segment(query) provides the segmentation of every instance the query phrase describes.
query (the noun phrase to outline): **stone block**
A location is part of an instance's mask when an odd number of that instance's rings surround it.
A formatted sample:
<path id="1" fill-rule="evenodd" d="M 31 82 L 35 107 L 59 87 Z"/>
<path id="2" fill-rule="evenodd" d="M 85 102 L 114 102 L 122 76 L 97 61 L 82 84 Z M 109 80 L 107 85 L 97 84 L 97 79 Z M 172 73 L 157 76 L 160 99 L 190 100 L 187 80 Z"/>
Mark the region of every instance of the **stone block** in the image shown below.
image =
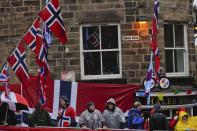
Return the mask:
<path id="1" fill-rule="evenodd" d="M 138 41 L 134 42 L 131 43 L 131 48 L 142 48 L 142 42 Z"/>
<path id="2" fill-rule="evenodd" d="M 141 62 L 140 65 L 140 69 L 148 69 L 149 66 L 149 62 L 145 63 Z"/>
<path id="3" fill-rule="evenodd" d="M 57 59 L 57 66 L 59 66 L 70 65 L 70 60 L 68 59 Z"/>
<path id="4" fill-rule="evenodd" d="M 134 10 L 136 6 L 137 3 L 132 1 L 128 2 L 125 2 L 125 7 L 126 9 L 130 9 Z"/>
<path id="5" fill-rule="evenodd" d="M 126 77 L 135 77 L 135 71 L 123 71 L 123 76 Z"/>
<path id="6" fill-rule="evenodd" d="M 86 11 L 76 12 L 76 18 L 77 22 L 81 24 L 94 23 L 102 23 L 115 22 L 122 21 L 124 19 L 123 14 L 124 12 L 116 10 L 102 10 L 98 11 Z"/>
<path id="7" fill-rule="evenodd" d="M 79 45 L 79 39 L 68 39 L 68 40 L 67 44 L 70 45 L 77 45 L 75 44 Z"/>
<path id="8" fill-rule="evenodd" d="M 4 23 L 4 19 L 0 19 L 0 25 L 3 25 Z"/>
<path id="9" fill-rule="evenodd" d="M 58 52 L 64 52 L 65 50 L 65 46 L 58 46 L 57 49 L 58 47 Z"/>
<path id="10" fill-rule="evenodd" d="M 59 58 L 63 58 L 63 54 L 60 52 L 56 53 L 52 53 L 52 58 L 55 59 Z"/>
<path id="11" fill-rule="evenodd" d="M 68 48 L 70 52 L 80 52 L 80 46 L 78 45 L 71 45 L 73 46 L 69 46 Z"/>
<path id="12" fill-rule="evenodd" d="M 64 54 L 63 57 L 64 58 L 79 58 L 80 57 L 80 53 L 78 52 L 68 52 Z"/>
<path id="13" fill-rule="evenodd" d="M 49 59 L 48 62 L 50 66 L 56 66 L 56 60 L 54 59 Z"/>
<path id="14" fill-rule="evenodd" d="M 136 70 L 135 73 L 136 73 L 136 77 L 146 78 L 146 76 L 147 70 Z"/>
<path id="15" fill-rule="evenodd" d="M 70 65 L 80 65 L 80 59 L 78 58 L 74 58 L 76 59 L 70 59 Z"/>
<path id="16" fill-rule="evenodd" d="M 21 1 L 11 1 L 11 6 L 13 7 L 22 6 L 23 4 L 23 2 Z"/>
<path id="17" fill-rule="evenodd" d="M 150 55 L 144 55 L 144 62 L 150 62 Z"/>
<path id="18" fill-rule="evenodd" d="M 135 56 L 136 54 L 136 50 L 134 49 L 126 49 L 122 51 L 122 55 L 125 56 L 123 55 L 128 55 Z"/>
<path id="19" fill-rule="evenodd" d="M 75 26 L 77 27 L 69 27 L 70 30 L 68 31 L 73 32 L 79 32 L 79 27 Z"/>
<path id="20" fill-rule="evenodd" d="M 91 3 L 91 0 L 77 0 L 77 4 L 86 4 Z"/>
<path id="21" fill-rule="evenodd" d="M 80 37 L 80 36 L 79 32 L 73 32 L 75 33 L 70 33 L 66 34 L 68 35 L 68 38 L 76 38 L 76 39 Z"/>
<path id="22" fill-rule="evenodd" d="M 104 3 L 106 1 L 104 0 L 91 0 L 92 3 Z"/>
<path id="23" fill-rule="evenodd" d="M 138 77 L 132 78 L 129 77 L 128 79 L 128 83 L 137 84 L 141 83 L 140 84 L 142 83 L 142 78 L 139 77 L 137 78 Z"/>
<path id="24" fill-rule="evenodd" d="M 141 55 L 135 55 L 133 56 L 132 57 L 132 62 L 142 62 L 143 60 L 143 56 Z"/>
<path id="25" fill-rule="evenodd" d="M 39 0 L 24 0 L 24 6 L 40 6 L 40 2 Z M 42 4 L 43 7 L 44 5 L 44 0 L 41 4 Z"/>
<path id="26" fill-rule="evenodd" d="M 10 5 L 11 5 L 9 1 L 1 1 L 0 3 L 0 7 L 10 7 Z"/>
<path id="27" fill-rule="evenodd" d="M 124 8 L 124 5 L 121 3 L 114 3 L 113 6 L 113 8 Z"/>
<path id="28" fill-rule="evenodd" d="M 0 13 L 5 13 L 6 8 L 0 8 Z"/>
<path id="29" fill-rule="evenodd" d="M 74 17 L 74 13 L 72 12 L 64 12 L 63 14 L 62 12 L 62 17 L 65 18 L 73 18 Z"/>
<path id="30" fill-rule="evenodd" d="M 76 4 L 77 2 L 78 1 L 83 1 L 85 0 L 63 0 L 64 4 L 67 4 L 65 5 L 70 4 Z"/>
<path id="31" fill-rule="evenodd" d="M 138 63 L 133 63 L 135 62 L 131 63 L 127 63 L 123 66 L 125 66 L 125 70 L 135 70 L 140 68 L 140 64 Z"/>
<path id="32" fill-rule="evenodd" d="M 104 4 L 99 4 L 94 7 L 99 10 L 100 9 L 112 9 L 113 8 L 113 4 L 111 3 L 108 3 Z"/>
<path id="33" fill-rule="evenodd" d="M 28 7 L 16 7 L 15 10 L 15 12 L 27 12 L 28 11 Z"/>
<path id="34" fill-rule="evenodd" d="M 137 54 L 141 55 L 144 54 L 148 54 L 148 49 L 146 48 L 139 48 L 141 49 L 137 49 Z"/>

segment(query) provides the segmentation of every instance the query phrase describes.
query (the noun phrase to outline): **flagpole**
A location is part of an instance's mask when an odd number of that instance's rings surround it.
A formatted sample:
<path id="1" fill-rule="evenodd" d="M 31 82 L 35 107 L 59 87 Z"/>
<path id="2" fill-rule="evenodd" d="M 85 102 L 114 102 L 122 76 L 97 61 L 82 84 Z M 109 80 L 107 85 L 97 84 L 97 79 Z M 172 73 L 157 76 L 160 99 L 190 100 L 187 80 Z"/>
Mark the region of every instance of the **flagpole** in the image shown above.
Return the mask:
<path id="1" fill-rule="evenodd" d="M 40 11 L 42 8 L 42 0 L 40 0 Z"/>

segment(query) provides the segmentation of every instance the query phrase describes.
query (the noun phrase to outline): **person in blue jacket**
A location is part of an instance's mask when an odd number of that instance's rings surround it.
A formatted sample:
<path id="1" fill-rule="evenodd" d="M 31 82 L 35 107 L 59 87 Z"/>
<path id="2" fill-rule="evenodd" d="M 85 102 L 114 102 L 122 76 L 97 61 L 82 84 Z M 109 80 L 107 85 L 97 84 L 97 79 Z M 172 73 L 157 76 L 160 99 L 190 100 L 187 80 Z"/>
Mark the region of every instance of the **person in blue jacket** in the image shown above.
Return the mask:
<path id="1" fill-rule="evenodd" d="M 143 129 L 144 119 L 142 116 L 141 105 L 141 103 L 139 102 L 135 102 L 133 107 L 130 111 L 129 109 L 128 118 L 128 128 L 131 129 Z"/>

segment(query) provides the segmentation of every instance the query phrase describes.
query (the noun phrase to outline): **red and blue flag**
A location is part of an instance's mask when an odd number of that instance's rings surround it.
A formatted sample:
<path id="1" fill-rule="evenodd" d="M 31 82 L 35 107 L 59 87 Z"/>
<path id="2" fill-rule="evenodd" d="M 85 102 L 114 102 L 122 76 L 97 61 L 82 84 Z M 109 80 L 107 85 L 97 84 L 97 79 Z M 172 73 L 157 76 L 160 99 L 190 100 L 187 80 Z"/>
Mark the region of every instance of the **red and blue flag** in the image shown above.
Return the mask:
<path id="1" fill-rule="evenodd" d="M 40 18 L 44 21 L 46 25 L 50 30 L 59 40 L 62 44 L 67 42 L 67 37 L 61 14 L 60 8 L 58 0 L 53 0 L 49 1 L 46 5 L 41 11 L 39 14 Z"/>
<path id="2" fill-rule="evenodd" d="M 12 53 L 8 58 L 7 60 L 9 64 L 15 73 L 18 78 L 21 82 L 24 87 L 26 88 L 30 85 L 29 82 L 30 82 L 29 77 L 28 70 L 26 62 L 25 50 L 23 45 L 22 41 L 20 41 L 17 46 Z"/>

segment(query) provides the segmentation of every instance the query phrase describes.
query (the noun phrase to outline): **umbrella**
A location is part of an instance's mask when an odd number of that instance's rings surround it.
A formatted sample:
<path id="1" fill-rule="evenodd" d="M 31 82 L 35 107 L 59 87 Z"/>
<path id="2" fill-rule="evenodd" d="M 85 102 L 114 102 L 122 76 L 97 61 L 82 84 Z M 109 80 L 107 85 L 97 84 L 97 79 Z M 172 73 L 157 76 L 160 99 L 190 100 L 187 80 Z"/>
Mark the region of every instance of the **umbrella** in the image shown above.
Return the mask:
<path id="1" fill-rule="evenodd" d="M 8 103 L 10 110 L 16 111 L 23 110 L 28 110 L 29 105 L 27 101 L 24 97 L 17 93 L 11 92 L 10 91 L 7 97 L 5 94 L 5 92 L 3 92 L 0 97 L 1 101 L 7 103 Z"/>

